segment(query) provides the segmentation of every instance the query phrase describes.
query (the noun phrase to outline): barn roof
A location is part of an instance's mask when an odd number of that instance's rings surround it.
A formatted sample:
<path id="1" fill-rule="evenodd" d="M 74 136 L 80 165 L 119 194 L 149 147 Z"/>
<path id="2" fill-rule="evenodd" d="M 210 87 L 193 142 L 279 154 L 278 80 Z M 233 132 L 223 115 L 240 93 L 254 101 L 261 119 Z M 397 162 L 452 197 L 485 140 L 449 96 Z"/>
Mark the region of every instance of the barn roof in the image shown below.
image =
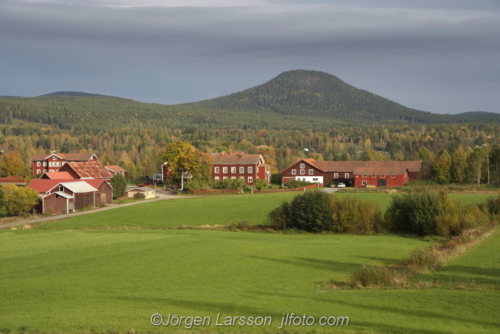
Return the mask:
<path id="1" fill-rule="evenodd" d="M 117 165 L 106 165 L 108 166 L 104 166 L 104 167 L 112 172 L 126 172 L 126 169 L 123 168 Z"/>
<path id="2" fill-rule="evenodd" d="M 63 180 L 55 179 L 57 180 L 47 179 L 32 179 L 28 185 L 26 186 L 28 187 L 36 190 L 40 193 L 46 193 L 53 189 L 61 183 L 64 182 L 74 182 L 77 180 L 73 179 Z"/>
<path id="3" fill-rule="evenodd" d="M 68 199 L 75 198 L 73 195 L 70 195 L 63 192 L 61 192 L 57 191 L 59 192 L 55 192 L 52 194 L 56 194 L 60 196 Z M 46 195 L 49 196 L 51 195 Z"/>
<path id="4" fill-rule="evenodd" d="M 70 173 L 68 172 L 62 171 L 64 172 L 44 172 L 43 174 L 40 178 L 50 179 L 55 180 L 65 180 L 74 179 Z"/>
<path id="5" fill-rule="evenodd" d="M 60 185 L 66 188 L 72 192 L 75 193 L 85 193 L 94 192 L 98 190 L 86 182 L 84 181 L 75 181 L 77 182 L 73 182 L 61 183 Z"/>
<path id="6" fill-rule="evenodd" d="M 97 179 L 101 178 L 105 179 L 109 179 L 113 177 L 113 173 L 106 169 L 99 161 L 93 160 L 94 161 L 76 162 L 67 162 L 64 168 L 70 168 L 77 174 L 80 179 L 90 179 L 94 178 Z"/>
<path id="7" fill-rule="evenodd" d="M 212 153 L 211 155 L 213 158 L 213 164 L 253 164 L 264 163 L 264 160 L 261 154 L 244 154 L 243 152 L 235 153 Z"/>
<path id="8" fill-rule="evenodd" d="M 403 170 L 407 170 L 410 172 L 419 172 L 421 167 L 422 161 L 317 161 L 313 159 L 302 159 L 301 161 L 307 163 L 311 166 L 317 168 L 323 172 L 345 172 L 354 173 L 357 168 L 370 168 L 374 170 L 380 168 L 384 169 Z M 363 174 L 378 174 L 380 173 L 369 172 Z M 285 170 L 290 168 L 289 166 Z"/>
<path id="9" fill-rule="evenodd" d="M 354 170 L 353 174 L 358 175 L 401 175 L 406 173 L 407 169 L 396 166 L 397 167 L 359 167 Z"/>

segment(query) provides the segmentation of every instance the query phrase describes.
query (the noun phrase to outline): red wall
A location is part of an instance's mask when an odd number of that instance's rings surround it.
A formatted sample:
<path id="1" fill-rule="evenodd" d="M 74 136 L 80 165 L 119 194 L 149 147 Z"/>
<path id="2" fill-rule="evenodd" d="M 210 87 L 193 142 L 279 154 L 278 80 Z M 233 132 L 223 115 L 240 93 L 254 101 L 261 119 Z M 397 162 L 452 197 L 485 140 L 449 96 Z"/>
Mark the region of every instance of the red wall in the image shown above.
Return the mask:
<path id="1" fill-rule="evenodd" d="M 373 178 L 372 175 L 368 175 L 364 178 L 363 175 L 355 175 L 355 182 L 354 186 L 357 188 L 364 187 L 361 181 L 366 181 L 368 185 L 372 185 L 377 186 L 378 182 L 377 180 L 381 179 L 386 180 L 386 186 L 388 187 L 401 186 L 405 184 L 409 181 L 408 173 L 405 174 L 395 175 L 392 178 L 391 175 L 385 175 L 385 177 L 381 177 L 380 175 L 376 175 Z"/>

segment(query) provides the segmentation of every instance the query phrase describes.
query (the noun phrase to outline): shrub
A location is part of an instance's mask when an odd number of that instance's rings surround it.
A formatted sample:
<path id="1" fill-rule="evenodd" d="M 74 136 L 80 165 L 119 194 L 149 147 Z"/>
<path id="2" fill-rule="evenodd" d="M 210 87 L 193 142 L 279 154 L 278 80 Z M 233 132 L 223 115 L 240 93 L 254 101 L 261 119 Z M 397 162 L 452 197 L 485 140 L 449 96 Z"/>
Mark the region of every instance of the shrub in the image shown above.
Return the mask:
<path id="1" fill-rule="evenodd" d="M 356 197 L 346 197 L 330 196 L 330 208 L 332 212 L 333 223 L 332 221 L 331 231 L 342 233 L 366 233 L 382 229 L 382 216 L 380 208 L 376 203 L 368 201 L 363 201 Z"/>
<path id="2" fill-rule="evenodd" d="M 145 197 L 145 194 L 138 192 L 134 194 L 133 197 L 133 198 L 137 200 L 144 199 L 145 199 L 146 195 Z"/>
<path id="3" fill-rule="evenodd" d="M 282 182 L 282 174 L 278 173 L 274 174 L 271 174 L 270 181 L 272 184 L 276 184 L 280 185 Z"/>
<path id="4" fill-rule="evenodd" d="M 275 209 L 271 211 L 268 215 L 269 224 L 273 229 L 277 229 L 279 230 L 288 228 L 288 221 L 289 217 L 290 203 L 285 201 L 282 205 Z"/>
<path id="5" fill-rule="evenodd" d="M 429 250 L 419 249 L 414 250 L 410 255 L 409 259 L 406 261 L 406 265 L 420 271 L 432 271 L 442 266 L 443 264 L 443 260 L 440 255 L 440 253 L 435 249 L 433 248 Z"/>
<path id="6" fill-rule="evenodd" d="M 262 190 L 266 185 L 267 187 L 267 182 L 264 180 L 260 179 L 256 179 L 254 183 L 254 185 L 257 190 Z"/>
<path id="7" fill-rule="evenodd" d="M 481 211 L 477 205 L 464 203 L 459 201 L 457 201 L 445 207 L 445 211 L 436 217 L 437 221 L 436 232 L 437 235 L 446 236 L 456 236 L 468 229 L 470 229 L 480 225 L 485 225 L 489 223 L 489 218 L 487 214 Z"/>
<path id="8" fill-rule="evenodd" d="M 498 223 L 500 220 L 500 196 L 499 196 L 495 198 L 488 198 L 486 202 L 486 208 L 490 216 L 491 220 Z"/>
<path id="9" fill-rule="evenodd" d="M 290 181 L 288 181 L 285 185 L 285 187 L 293 189 L 294 188 L 302 188 L 311 185 L 312 183 L 306 181 L 292 180 Z"/>
<path id="10" fill-rule="evenodd" d="M 244 180 L 240 178 L 232 179 L 229 178 L 221 180 L 216 180 L 216 181 L 212 183 L 212 188 L 217 189 L 219 189 L 240 190 L 241 189 L 246 185 Z"/>
<path id="11" fill-rule="evenodd" d="M 206 179 L 202 178 L 198 178 L 196 179 L 192 179 L 184 183 L 184 190 L 188 191 L 195 190 L 204 190 L 209 188 L 209 183 Z"/>
<path id="12" fill-rule="evenodd" d="M 295 197 L 290 204 L 288 222 L 289 227 L 310 232 L 314 232 L 331 231 L 332 221 L 333 223 L 329 200 L 330 195 L 325 192 L 317 190 L 318 191 L 309 191 Z"/>
<path id="13" fill-rule="evenodd" d="M 370 287 L 388 286 L 391 285 L 392 279 L 392 275 L 390 269 L 386 267 L 374 266 L 367 266 L 363 265 L 362 267 L 354 271 L 351 277 L 351 282 L 357 286 Z"/>

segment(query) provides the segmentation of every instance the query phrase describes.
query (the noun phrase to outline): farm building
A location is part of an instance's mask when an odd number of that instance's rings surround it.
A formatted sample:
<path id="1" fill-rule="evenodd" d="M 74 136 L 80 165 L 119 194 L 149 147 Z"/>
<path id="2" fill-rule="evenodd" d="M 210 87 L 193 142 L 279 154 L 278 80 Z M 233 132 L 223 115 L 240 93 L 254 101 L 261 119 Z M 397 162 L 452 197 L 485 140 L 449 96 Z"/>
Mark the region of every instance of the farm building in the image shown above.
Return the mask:
<path id="1" fill-rule="evenodd" d="M 156 190 L 152 188 L 146 187 L 134 187 L 132 188 L 128 188 L 126 191 L 126 196 L 129 198 L 133 198 L 136 193 L 141 193 L 145 195 L 145 199 L 149 199 L 157 197 L 156 196 Z"/>
<path id="2" fill-rule="evenodd" d="M 103 166 L 100 162 L 96 160 L 91 161 L 83 162 L 68 162 L 62 166 L 59 170 L 59 172 L 68 172 L 73 178 L 78 179 L 104 179 L 108 180 L 112 178 L 114 174 Z"/>
<path id="3" fill-rule="evenodd" d="M 114 174 L 120 174 L 125 177 L 126 177 L 126 173 L 127 171 L 123 168 L 117 165 L 112 165 L 106 164 L 108 165 L 104 166 L 107 170 Z"/>
<path id="4" fill-rule="evenodd" d="M 303 159 L 281 171 L 283 184 L 291 180 L 298 180 L 327 185 L 332 183 L 336 184 L 341 182 L 352 187 L 362 187 L 367 185 L 382 186 L 399 186 L 404 184 L 411 180 L 418 180 L 421 167 L 423 161 L 317 161 L 313 159 Z"/>
<path id="5" fill-rule="evenodd" d="M 236 179 L 237 178 L 242 178 L 247 185 L 253 185 L 256 179 L 260 179 L 265 180 L 268 184 L 270 181 L 270 176 L 269 165 L 266 164 L 261 154 L 245 154 L 242 152 L 236 153 L 228 152 L 230 153 L 223 152 L 225 153 L 212 153 L 213 163 L 211 174 L 212 181 L 222 180 L 228 178 Z"/>
<path id="6" fill-rule="evenodd" d="M 41 174 L 45 172 L 56 172 L 63 166 L 68 162 L 82 162 L 93 161 L 97 160 L 97 155 L 90 153 L 56 153 L 53 151 L 48 154 L 36 154 L 32 156 L 31 161 L 32 164 L 31 168 L 32 172 L 32 176 L 36 176 Z"/>

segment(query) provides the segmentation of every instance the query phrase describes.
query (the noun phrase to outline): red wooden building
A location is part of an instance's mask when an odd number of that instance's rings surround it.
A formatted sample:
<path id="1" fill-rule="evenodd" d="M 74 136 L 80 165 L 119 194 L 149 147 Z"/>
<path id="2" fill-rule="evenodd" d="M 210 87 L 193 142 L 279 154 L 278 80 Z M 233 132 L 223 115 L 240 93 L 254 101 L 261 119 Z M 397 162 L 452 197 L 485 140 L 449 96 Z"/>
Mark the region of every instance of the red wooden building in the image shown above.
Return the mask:
<path id="1" fill-rule="evenodd" d="M 97 160 L 97 155 L 90 153 L 56 153 L 53 151 L 49 154 L 35 154 L 31 159 L 32 164 L 31 168 L 32 172 L 32 176 L 42 175 L 45 172 L 55 172 L 57 171 L 68 162 L 79 162 L 92 161 Z"/>
<path id="2" fill-rule="evenodd" d="M 269 165 L 266 164 L 261 154 L 244 154 L 243 152 L 235 153 L 230 152 L 228 153 L 223 153 L 212 153 L 213 163 L 211 171 L 211 177 L 212 181 L 222 180 L 228 178 L 236 179 L 237 178 L 242 178 L 247 185 L 253 185 L 256 179 L 260 179 L 265 180 L 268 184 L 270 181 Z"/>
<path id="3" fill-rule="evenodd" d="M 300 180 L 325 185 L 342 183 L 352 187 L 362 187 L 366 185 L 383 186 L 399 186 L 404 184 L 411 180 L 418 180 L 422 161 L 317 161 L 313 159 L 303 159 L 281 171 L 283 184 L 291 180 Z"/>

